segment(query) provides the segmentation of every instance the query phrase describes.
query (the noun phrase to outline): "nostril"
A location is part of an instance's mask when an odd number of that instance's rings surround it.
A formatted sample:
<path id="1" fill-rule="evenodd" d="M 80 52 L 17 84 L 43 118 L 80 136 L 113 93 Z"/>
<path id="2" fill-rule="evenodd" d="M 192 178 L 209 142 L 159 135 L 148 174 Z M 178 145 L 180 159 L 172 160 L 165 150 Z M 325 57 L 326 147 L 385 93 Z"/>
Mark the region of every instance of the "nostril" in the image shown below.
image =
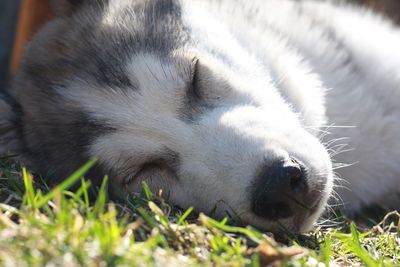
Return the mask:
<path id="1" fill-rule="evenodd" d="M 299 166 L 289 166 L 291 167 L 286 167 L 288 168 L 287 172 L 288 172 L 287 176 L 289 180 L 290 187 L 293 192 L 297 192 L 302 189 L 305 183 L 304 178 L 305 180 L 305 176 L 301 167 Z"/>
<path id="2" fill-rule="evenodd" d="M 306 193 L 307 191 L 307 184 L 306 171 L 304 166 L 297 160 L 293 158 L 291 158 L 283 167 L 285 175 L 282 178 L 287 181 L 288 184 L 291 191 L 291 192 L 296 193 Z"/>

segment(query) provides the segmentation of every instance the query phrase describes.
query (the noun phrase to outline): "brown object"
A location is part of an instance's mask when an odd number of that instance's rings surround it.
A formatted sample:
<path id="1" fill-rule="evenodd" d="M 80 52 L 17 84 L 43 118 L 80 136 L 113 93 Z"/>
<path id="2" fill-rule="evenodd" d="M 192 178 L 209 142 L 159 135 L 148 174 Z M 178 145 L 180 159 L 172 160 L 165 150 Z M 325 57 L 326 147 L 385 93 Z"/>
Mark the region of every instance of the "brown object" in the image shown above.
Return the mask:
<path id="1" fill-rule="evenodd" d="M 275 243 L 268 243 L 264 241 L 260 243 L 257 249 L 259 253 L 262 264 L 268 266 L 282 266 L 285 259 L 289 259 L 296 256 L 306 255 L 306 249 L 299 247 L 280 247 Z"/>
<path id="2" fill-rule="evenodd" d="M 52 18 L 52 14 L 51 9 L 49 5 L 49 0 L 22 0 L 20 6 L 17 29 L 15 39 L 11 63 L 10 70 L 11 77 L 14 77 L 24 52 L 26 45 L 31 39 L 34 33 L 47 21 Z"/>
<path id="3" fill-rule="evenodd" d="M 400 1 L 398 0 L 366 0 L 366 2 L 369 6 L 382 13 L 387 15 L 393 19 L 396 23 L 400 23 Z"/>

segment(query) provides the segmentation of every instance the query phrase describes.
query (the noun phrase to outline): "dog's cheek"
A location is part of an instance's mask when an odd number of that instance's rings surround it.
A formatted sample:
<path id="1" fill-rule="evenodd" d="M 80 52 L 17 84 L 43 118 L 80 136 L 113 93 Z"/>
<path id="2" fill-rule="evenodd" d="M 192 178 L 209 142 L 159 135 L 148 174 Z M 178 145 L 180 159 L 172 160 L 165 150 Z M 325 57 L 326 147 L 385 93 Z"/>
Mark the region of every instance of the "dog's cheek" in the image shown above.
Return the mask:
<path id="1" fill-rule="evenodd" d="M 141 192 L 144 183 L 146 183 L 154 194 L 160 195 L 166 199 L 169 200 L 174 193 L 174 189 L 177 190 L 177 178 L 175 173 L 170 169 L 166 167 L 153 165 L 150 165 L 143 168 L 134 178 L 127 186 L 128 193 L 136 193 Z"/>

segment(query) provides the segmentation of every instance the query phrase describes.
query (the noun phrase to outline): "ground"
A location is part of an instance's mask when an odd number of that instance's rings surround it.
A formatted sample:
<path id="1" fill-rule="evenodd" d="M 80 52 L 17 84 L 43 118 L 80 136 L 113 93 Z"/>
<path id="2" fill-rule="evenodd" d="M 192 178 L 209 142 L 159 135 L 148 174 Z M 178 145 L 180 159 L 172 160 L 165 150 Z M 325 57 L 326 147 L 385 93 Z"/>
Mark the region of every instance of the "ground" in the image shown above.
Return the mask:
<path id="1" fill-rule="evenodd" d="M 358 225 L 338 214 L 332 215 L 315 230 L 305 235 L 296 235 L 284 230 L 278 235 L 263 233 L 248 226 L 236 226 L 241 223 L 231 218 L 221 221 L 216 221 L 202 214 L 197 214 L 190 209 L 185 211 L 171 206 L 159 196 L 152 193 L 144 183 L 142 194 L 111 202 L 107 193 L 108 181 L 105 177 L 102 187 L 98 189 L 94 200 L 90 199 L 90 183 L 82 178 L 86 172 L 94 162 L 89 162 L 59 186 L 51 189 L 39 178 L 32 175 L 9 157 L 0 158 L 0 266 L 193 266 L 359 266 L 400 266 L 400 215 L 396 212 L 389 213 L 381 222 L 372 227 L 365 227 L 372 222 L 364 217 Z M 68 191 L 74 183 L 79 185 L 75 192 Z"/>

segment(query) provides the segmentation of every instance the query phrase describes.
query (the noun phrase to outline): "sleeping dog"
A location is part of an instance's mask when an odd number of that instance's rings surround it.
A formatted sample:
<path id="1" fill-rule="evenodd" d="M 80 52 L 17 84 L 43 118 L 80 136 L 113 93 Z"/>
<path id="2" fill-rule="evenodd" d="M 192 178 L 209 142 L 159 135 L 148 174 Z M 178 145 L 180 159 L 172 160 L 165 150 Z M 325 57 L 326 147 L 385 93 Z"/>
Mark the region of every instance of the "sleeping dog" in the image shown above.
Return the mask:
<path id="1" fill-rule="evenodd" d="M 33 39 L 27 48 L 22 65 L 11 88 L 0 99 L 0 147 L 3 152 L 14 152 L 35 171 L 55 181 L 62 179 L 93 157 L 98 158 L 98 164 L 88 175 L 92 180 L 106 175 L 126 193 L 138 192 L 144 180 L 155 191 L 162 190 L 172 203 L 185 208 L 191 206 L 204 213 L 215 209 L 216 218 L 235 213 L 243 222 L 272 231 L 282 224 L 294 231 L 307 231 L 327 206 L 327 201 L 335 190 L 347 211 L 354 212 L 364 205 L 379 203 L 389 208 L 399 208 L 400 168 L 400 31 L 382 18 L 360 8 L 314 1 L 258 0 L 53 0 L 57 17 L 46 25 Z"/>

